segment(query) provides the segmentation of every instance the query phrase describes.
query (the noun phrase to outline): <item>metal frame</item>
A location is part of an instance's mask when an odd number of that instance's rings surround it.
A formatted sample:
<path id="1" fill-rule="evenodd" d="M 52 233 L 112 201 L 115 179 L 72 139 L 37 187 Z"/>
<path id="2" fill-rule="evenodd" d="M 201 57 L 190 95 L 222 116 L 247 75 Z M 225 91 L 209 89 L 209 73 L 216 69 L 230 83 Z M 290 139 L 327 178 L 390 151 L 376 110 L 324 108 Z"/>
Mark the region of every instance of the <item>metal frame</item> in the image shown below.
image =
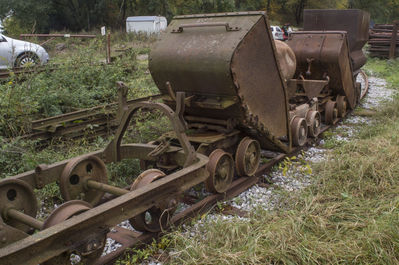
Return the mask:
<path id="1" fill-rule="evenodd" d="M 127 144 L 121 145 L 121 140 L 134 112 L 141 108 L 157 109 L 163 112 L 171 121 L 182 147 L 171 147 L 168 151 L 183 168 L 155 182 L 104 203 L 75 217 L 30 236 L 25 233 L 26 237 L 0 249 L 0 264 L 18 264 L 23 259 L 25 264 L 37 264 L 43 262 L 68 250 L 76 248 L 94 234 L 107 233 L 108 229 L 123 221 L 141 213 L 174 194 L 178 194 L 206 180 L 209 175 L 204 168 L 208 161 L 206 156 L 196 153 L 184 133 L 184 126 L 179 117 L 179 111 L 177 114 L 164 104 L 148 102 L 140 102 L 131 105 L 122 118 L 122 122 L 113 141 L 102 151 L 98 151 L 84 156 L 94 155 L 103 159 L 107 162 L 119 161 L 126 158 L 153 159 L 147 156 L 157 146 L 146 144 Z M 56 181 L 70 160 L 66 160 L 52 165 L 40 165 L 34 170 L 7 179 L 15 179 L 22 180 L 34 188 L 41 188 L 45 185 Z M 16 232 L 15 229 L 1 221 L 1 228 L 8 234 Z M 18 234 L 18 240 L 24 235 Z M 184 99 L 183 95 L 177 96 Z"/>

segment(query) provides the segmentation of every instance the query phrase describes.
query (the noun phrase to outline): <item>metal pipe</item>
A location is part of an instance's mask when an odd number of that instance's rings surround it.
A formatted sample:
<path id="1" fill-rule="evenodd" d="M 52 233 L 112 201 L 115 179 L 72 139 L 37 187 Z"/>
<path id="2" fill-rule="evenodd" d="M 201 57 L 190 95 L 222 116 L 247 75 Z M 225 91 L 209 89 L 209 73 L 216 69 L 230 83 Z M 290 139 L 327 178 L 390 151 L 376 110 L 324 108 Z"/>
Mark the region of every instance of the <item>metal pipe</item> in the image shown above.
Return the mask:
<path id="1" fill-rule="evenodd" d="M 20 34 L 21 39 L 23 37 L 64 37 L 68 38 L 70 37 L 77 38 L 95 38 L 96 36 L 97 35 L 81 34 Z"/>
<path id="2" fill-rule="evenodd" d="M 229 125 L 227 120 L 222 120 L 210 118 L 199 117 L 193 116 L 184 116 L 185 119 L 189 121 L 200 122 L 209 123 L 225 126 Z"/>
<path id="3" fill-rule="evenodd" d="M 86 183 L 88 188 L 103 191 L 117 196 L 121 196 L 126 194 L 130 192 L 129 191 L 118 187 L 116 187 L 106 184 L 91 180 L 88 180 Z"/>
<path id="4" fill-rule="evenodd" d="M 17 210 L 11 208 L 7 210 L 7 217 L 18 221 L 29 226 L 34 228 L 41 231 L 43 224 L 44 223 L 32 217 Z"/>

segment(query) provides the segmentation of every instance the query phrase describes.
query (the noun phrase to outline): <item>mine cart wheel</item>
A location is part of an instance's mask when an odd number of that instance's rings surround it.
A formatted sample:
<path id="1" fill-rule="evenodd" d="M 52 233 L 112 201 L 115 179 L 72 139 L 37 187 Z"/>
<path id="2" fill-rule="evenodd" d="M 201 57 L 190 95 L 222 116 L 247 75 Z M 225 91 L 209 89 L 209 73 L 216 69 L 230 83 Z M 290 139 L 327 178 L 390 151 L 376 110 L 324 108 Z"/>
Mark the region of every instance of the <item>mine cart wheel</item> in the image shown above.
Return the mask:
<path id="1" fill-rule="evenodd" d="M 169 217 L 175 212 L 177 203 L 175 198 L 171 198 L 156 206 L 154 206 L 146 211 L 128 220 L 135 230 L 140 231 L 158 232 L 167 227 L 169 219 Z M 130 191 L 136 190 L 164 177 L 165 173 L 157 169 L 148 169 L 138 176 L 132 185 L 131 185 Z"/>
<path id="2" fill-rule="evenodd" d="M 240 142 L 237 148 L 235 158 L 236 168 L 238 176 L 250 176 L 254 175 L 259 166 L 261 149 L 258 141 L 245 136 Z"/>
<path id="3" fill-rule="evenodd" d="M 4 220 L 4 222 L 13 227 L 25 232 L 29 232 L 32 228 L 15 220 L 9 219 L 7 216 L 7 209 L 14 209 L 32 217 L 36 217 L 37 211 L 37 202 L 36 197 L 32 188 L 30 185 L 23 181 L 18 179 L 5 179 L 0 182 L 0 212 L 1 216 Z"/>
<path id="4" fill-rule="evenodd" d="M 209 161 L 206 167 L 210 175 L 205 183 L 207 190 L 214 193 L 222 193 L 226 191 L 229 187 L 232 182 L 234 175 L 234 161 L 231 155 L 221 149 L 215 149 L 209 156 Z"/>
<path id="5" fill-rule="evenodd" d="M 337 117 L 338 113 L 336 107 L 336 102 L 329 100 L 325 105 L 325 123 L 328 125 L 333 125 Z"/>
<path id="6" fill-rule="evenodd" d="M 337 109 L 338 113 L 337 116 L 341 118 L 345 117 L 347 112 L 347 106 L 346 97 L 344 96 L 337 96 L 337 101 L 336 99 L 337 105 Z"/>
<path id="7" fill-rule="evenodd" d="M 304 118 L 296 117 L 295 117 L 291 123 L 291 128 L 293 145 L 296 146 L 302 146 L 306 143 L 307 139 L 308 129 L 306 121 Z"/>
<path id="8" fill-rule="evenodd" d="M 103 161 L 99 158 L 95 156 L 88 156 L 84 157 L 78 157 L 70 161 L 65 167 L 61 175 L 60 180 L 60 188 L 63 199 L 67 201 L 80 199 L 90 203 L 92 205 L 96 205 L 100 200 L 104 194 L 104 192 L 99 190 L 91 189 L 86 186 L 86 183 L 88 179 L 102 183 L 107 183 L 107 173 L 105 165 Z"/>
<path id="9" fill-rule="evenodd" d="M 97 234 L 87 239 L 85 243 L 80 246 L 74 251 L 67 251 L 41 264 L 44 265 L 58 265 L 71 264 L 71 254 L 75 252 L 80 256 L 81 260 L 80 264 L 93 264 L 102 254 L 105 246 L 106 238 L 106 234 Z M 60 206 L 51 213 L 44 222 L 42 230 L 49 228 L 64 221 L 69 219 L 74 216 L 78 215 L 92 208 L 92 206 L 87 202 L 79 200 L 73 200 L 65 203 Z"/>
<path id="10" fill-rule="evenodd" d="M 317 137 L 319 135 L 321 126 L 321 116 L 319 112 L 317 111 L 311 110 L 307 113 L 306 118 L 308 126 L 308 132 L 309 136 L 313 137 Z"/>

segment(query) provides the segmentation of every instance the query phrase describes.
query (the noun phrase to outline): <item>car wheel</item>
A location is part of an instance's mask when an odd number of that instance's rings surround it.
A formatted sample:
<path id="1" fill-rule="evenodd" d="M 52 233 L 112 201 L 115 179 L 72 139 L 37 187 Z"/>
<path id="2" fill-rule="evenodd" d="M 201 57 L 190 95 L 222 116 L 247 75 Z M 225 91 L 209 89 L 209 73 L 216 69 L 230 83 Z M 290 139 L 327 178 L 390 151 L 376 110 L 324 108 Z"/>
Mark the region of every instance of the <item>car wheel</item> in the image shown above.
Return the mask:
<path id="1" fill-rule="evenodd" d="M 39 59 L 37 55 L 33 53 L 29 52 L 30 53 L 25 53 L 21 55 L 17 58 L 15 62 L 14 67 L 18 68 L 21 67 L 27 67 L 36 65 L 39 63 Z"/>

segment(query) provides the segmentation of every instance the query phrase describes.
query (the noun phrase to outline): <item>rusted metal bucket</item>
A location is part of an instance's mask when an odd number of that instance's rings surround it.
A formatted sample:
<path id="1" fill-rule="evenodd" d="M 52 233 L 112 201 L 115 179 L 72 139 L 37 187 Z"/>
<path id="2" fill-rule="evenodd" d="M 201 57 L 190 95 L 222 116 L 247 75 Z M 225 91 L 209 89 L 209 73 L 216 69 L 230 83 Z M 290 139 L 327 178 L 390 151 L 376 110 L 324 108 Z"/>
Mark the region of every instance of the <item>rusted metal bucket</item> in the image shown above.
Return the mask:
<path id="1" fill-rule="evenodd" d="M 326 9 L 322 10 L 316 9 L 312 10 L 306 8 L 304 11 L 304 31 L 346 31 L 348 35 L 349 49 L 355 75 L 366 62 L 366 58 L 362 51 L 363 46 L 367 43 L 368 40 L 370 15 L 366 12 L 358 9 L 338 10 L 330 10 Z"/>
<path id="2" fill-rule="evenodd" d="M 235 124 L 260 141 L 263 148 L 274 149 L 285 151 L 289 150 L 289 144 L 282 142 L 278 139 L 289 139 L 288 104 L 284 85 L 276 58 L 276 50 L 266 17 L 265 12 L 242 12 L 238 13 L 229 13 L 179 16 L 174 18 L 168 27 L 166 32 L 151 51 L 149 67 L 152 75 L 167 104 L 174 105 L 174 92 L 186 91 L 187 100 L 186 111 L 187 115 L 223 120 L 229 120 L 233 119 Z"/>
<path id="3" fill-rule="evenodd" d="M 287 43 L 295 53 L 297 61 L 296 77 L 301 74 L 306 75 L 306 79 L 317 80 L 329 80 L 329 89 L 332 90 L 331 95 L 345 95 L 352 109 L 356 104 L 357 97 L 351 62 L 350 61 L 348 44 L 345 31 L 313 31 L 309 32 L 305 31 L 291 34 Z"/>

